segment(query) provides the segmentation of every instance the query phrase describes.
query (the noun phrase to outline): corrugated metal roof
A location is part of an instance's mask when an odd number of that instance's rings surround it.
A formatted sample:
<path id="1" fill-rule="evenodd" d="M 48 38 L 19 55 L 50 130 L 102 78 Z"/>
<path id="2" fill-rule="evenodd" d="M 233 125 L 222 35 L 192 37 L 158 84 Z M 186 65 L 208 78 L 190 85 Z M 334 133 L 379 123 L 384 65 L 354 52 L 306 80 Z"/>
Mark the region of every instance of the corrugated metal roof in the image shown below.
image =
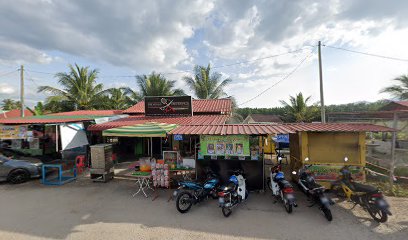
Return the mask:
<path id="1" fill-rule="evenodd" d="M 378 125 L 362 123 L 298 123 L 296 124 L 284 124 L 288 127 L 294 131 L 301 132 L 391 132 L 396 131 L 392 128 L 386 127 Z"/>
<path id="2" fill-rule="evenodd" d="M 75 116 L 80 115 L 87 116 L 85 115 L 102 116 L 107 116 L 118 115 L 122 114 L 123 110 L 77 110 L 79 111 L 62 112 L 60 113 L 48 114 L 48 116 Z"/>
<path id="3" fill-rule="evenodd" d="M 232 100 L 230 99 L 193 99 L 192 102 L 193 113 L 214 113 L 227 114 L 231 112 L 232 108 Z M 139 102 L 133 106 L 123 111 L 124 114 L 141 114 L 145 113 L 145 108 L 144 101 Z"/>
<path id="4" fill-rule="evenodd" d="M 116 115 L 121 114 L 123 110 L 81 110 L 79 111 L 65 112 L 46 115 L 34 116 L 28 116 L 23 118 L 19 117 L 14 118 L 0 119 L 0 124 L 36 124 L 59 123 L 73 122 L 84 121 L 89 121 L 98 118 Z"/>
<path id="5" fill-rule="evenodd" d="M 257 135 L 280 134 L 285 134 L 294 133 L 294 131 L 287 127 L 283 125 L 267 124 L 225 124 L 223 125 L 183 125 L 178 127 L 170 132 L 170 134 L 179 134 L 202 135 Z"/>
<path id="6" fill-rule="evenodd" d="M 148 122 L 158 122 L 163 123 L 183 125 L 196 124 L 210 125 L 219 124 L 223 124 L 230 118 L 226 115 L 197 115 L 191 116 L 173 117 L 149 116 L 139 115 L 137 116 L 131 116 L 106 123 L 100 124 L 91 125 L 87 130 L 94 131 L 100 131 L 112 128 L 124 126 L 129 126 L 137 124 L 140 124 Z"/>
<path id="7" fill-rule="evenodd" d="M 5 111 L 0 114 L 0 119 L 11 118 L 19 117 L 21 114 L 21 110 L 17 109 L 13 109 L 15 110 Z M 33 113 L 30 111 L 29 110 L 25 110 L 24 113 L 25 116 L 33 116 Z"/>

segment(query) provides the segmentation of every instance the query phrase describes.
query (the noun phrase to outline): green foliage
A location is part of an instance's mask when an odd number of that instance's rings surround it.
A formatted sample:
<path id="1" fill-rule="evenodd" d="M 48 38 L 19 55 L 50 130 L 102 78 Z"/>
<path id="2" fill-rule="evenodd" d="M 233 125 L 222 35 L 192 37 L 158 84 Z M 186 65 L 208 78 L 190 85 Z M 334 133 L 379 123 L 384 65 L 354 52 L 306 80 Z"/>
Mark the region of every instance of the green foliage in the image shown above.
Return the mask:
<path id="1" fill-rule="evenodd" d="M 408 100 L 408 75 L 402 75 L 398 77 L 397 77 L 394 79 L 393 80 L 398 82 L 396 84 L 392 85 L 381 90 L 381 92 L 386 93 L 390 93 L 392 96 L 401 100 Z"/>
<path id="2" fill-rule="evenodd" d="M 285 108 L 281 107 L 275 107 L 273 108 L 238 108 L 234 111 L 238 114 L 244 119 L 249 115 L 252 114 L 269 114 L 273 115 L 284 116 L 285 112 Z"/>
<path id="3" fill-rule="evenodd" d="M 33 107 L 35 108 L 33 109 L 32 109 L 28 107 L 27 108 L 32 114 L 33 112 L 33 115 L 37 116 L 44 115 L 45 111 L 44 106 L 42 103 L 43 102 L 37 102 L 37 105 Z"/>
<path id="4" fill-rule="evenodd" d="M 280 101 L 282 105 L 283 105 L 285 109 L 285 113 L 284 118 L 287 122 L 310 122 L 318 119 L 319 115 L 319 109 L 316 105 L 308 106 L 308 103 L 311 97 L 311 96 L 307 97 L 306 99 L 304 98 L 302 92 L 298 93 L 295 97 L 291 96 L 290 97 L 289 103 L 286 102 L 282 100 Z"/>
<path id="5" fill-rule="evenodd" d="M 376 111 L 378 110 L 382 107 L 389 103 L 389 100 L 379 100 L 375 102 L 368 102 L 364 101 L 351 103 L 346 104 L 330 105 L 326 106 L 326 113 L 337 112 L 350 112 L 371 111 Z"/>
<path id="6" fill-rule="evenodd" d="M 187 76 L 186 75 L 183 79 L 190 88 L 194 93 L 197 98 L 202 99 L 217 99 L 228 95 L 224 92 L 224 88 L 233 81 L 229 78 L 222 80 L 222 76 L 220 73 L 216 72 L 211 73 L 211 68 L 209 63 L 207 67 L 195 65 L 194 70 L 194 78 Z"/>
<path id="7" fill-rule="evenodd" d="M 113 109 L 122 110 L 126 109 L 130 107 L 135 103 L 132 98 L 129 93 L 129 89 L 127 88 L 111 88 L 106 90 L 107 95 L 103 97 L 103 104 L 104 108 L 109 109 Z"/>
<path id="8" fill-rule="evenodd" d="M 107 92 L 103 90 L 103 84 L 97 84 L 96 81 L 98 74 L 98 70 L 89 70 L 89 67 L 81 67 L 75 64 L 75 66 L 69 65 L 70 70 L 68 73 L 62 72 L 56 74 L 55 76 L 62 87 L 62 89 L 55 88 L 50 86 L 41 86 L 38 88 L 38 92 L 44 92 L 52 94 L 54 95 L 47 98 L 46 101 L 45 108 L 53 112 L 56 111 L 64 111 L 81 110 L 98 109 L 103 108 L 101 99 L 105 96 Z"/>
<path id="9" fill-rule="evenodd" d="M 21 105 L 20 101 L 16 101 L 11 99 L 3 99 L 2 102 L 2 110 L 7 111 L 17 109 L 21 109 Z"/>
<path id="10" fill-rule="evenodd" d="M 150 75 L 142 75 L 136 76 L 137 83 L 140 90 L 140 97 L 149 96 L 178 96 L 185 95 L 184 91 L 181 89 L 176 89 L 174 88 L 175 84 L 175 81 L 171 81 L 166 79 L 164 76 L 159 73 L 152 72 Z M 135 91 L 134 93 L 137 95 Z"/>

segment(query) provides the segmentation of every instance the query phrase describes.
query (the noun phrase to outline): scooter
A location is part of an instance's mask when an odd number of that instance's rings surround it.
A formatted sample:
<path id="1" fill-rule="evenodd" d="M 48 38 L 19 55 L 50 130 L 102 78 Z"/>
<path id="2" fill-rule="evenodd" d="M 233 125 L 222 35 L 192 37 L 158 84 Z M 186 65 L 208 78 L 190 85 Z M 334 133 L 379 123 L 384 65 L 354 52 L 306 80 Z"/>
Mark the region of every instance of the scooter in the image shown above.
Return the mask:
<path id="1" fill-rule="evenodd" d="M 335 204 L 330 198 L 325 195 L 325 187 L 318 184 L 312 175 L 307 169 L 313 165 L 305 165 L 299 170 L 299 176 L 298 183 L 299 187 L 306 195 L 312 203 L 309 207 L 311 207 L 318 204 L 319 208 L 324 214 L 324 215 L 328 221 L 332 221 L 333 217 L 329 206 Z M 309 158 L 305 158 L 305 162 L 309 161 Z M 293 174 L 297 174 L 294 170 Z"/>
<path id="2" fill-rule="evenodd" d="M 230 217 L 233 208 L 248 198 L 248 192 L 246 188 L 246 179 L 244 178 L 244 174 L 242 170 L 235 170 L 231 176 L 227 185 L 221 187 L 218 193 L 219 201 L 219 205 L 222 209 L 222 212 L 225 217 Z"/>
<path id="3" fill-rule="evenodd" d="M 285 179 L 284 174 L 281 170 L 281 164 L 282 160 L 280 157 L 278 160 L 278 164 L 272 167 L 271 166 L 270 177 L 267 179 L 269 188 L 272 190 L 272 194 L 278 199 L 274 202 L 275 203 L 279 200 L 281 200 L 285 206 L 285 210 L 289 213 L 291 213 L 293 209 L 293 207 L 297 207 L 297 205 L 292 185 L 286 180 Z"/>
<path id="4" fill-rule="evenodd" d="M 353 208 L 357 205 L 362 206 L 370 215 L 374 220 L 380 223 L 385 223 L 388 219 L 388 215 L 392 215 L 389 209 L 389 205 L 384 198 L 382 192 L 377 188 L 372 186 L 354 182 L 348 165 L 345 165 L 340 171 L 340 175 L 339 180 L 332 184 L 332 190 L 337 193 L 338 196 L 344 196 L 348 200 L 355 204 Z M 343 161 L 348 162 L 348 157 L 345 157 Z"/>
<path id="5" fill-rule="evenodd" d="M 219 177 L 210 169 L 205 169 L 207 177 L 205 182 L 202 184 L 192 181 L 185 181 L 179 182 L 179 188 L 173 192 L 173 197 L 176 198 L 176 206 L 177 210 L 181 213 L 186 213 L 191 209 L 192 205 L 201 202 L 206 199 L 210 198 L 217 199 L 217 189 L 219 186 Z"/>

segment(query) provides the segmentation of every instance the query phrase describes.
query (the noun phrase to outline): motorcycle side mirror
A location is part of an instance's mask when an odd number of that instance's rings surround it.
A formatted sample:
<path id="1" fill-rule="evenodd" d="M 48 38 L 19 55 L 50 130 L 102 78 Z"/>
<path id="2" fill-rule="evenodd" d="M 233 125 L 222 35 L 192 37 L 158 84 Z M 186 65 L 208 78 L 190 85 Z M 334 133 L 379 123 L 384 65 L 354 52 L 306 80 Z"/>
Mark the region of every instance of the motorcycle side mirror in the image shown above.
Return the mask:
<path id="1" fill-rule="evenodd" d="M 295 175 L 298 173 L 296 171 L 292 171 L 292 174 Z"/>
<path id="2" fill-rule="evenodd" d="M 309 161 L 309 158 L 307 156 L 304 160 L 305 162 Z"/>

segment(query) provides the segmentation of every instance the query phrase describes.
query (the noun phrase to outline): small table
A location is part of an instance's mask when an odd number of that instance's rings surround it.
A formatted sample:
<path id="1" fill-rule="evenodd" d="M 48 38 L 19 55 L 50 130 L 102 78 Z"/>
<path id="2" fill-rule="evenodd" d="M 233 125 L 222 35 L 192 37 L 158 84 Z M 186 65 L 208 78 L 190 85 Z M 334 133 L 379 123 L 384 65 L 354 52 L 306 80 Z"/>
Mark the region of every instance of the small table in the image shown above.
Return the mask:
<path id="1" fill-rule="evenodd" d="M 136 179 L 136 185 L 138 186 L 138 190 L 131 196 L 134 197 L 141 192 L 147 199 L 148 197 L 148 196 L 145 191 L 145 189 L 150 189 L 154 191 L 154 190 L 150 185 L 151 174 L 145 176 L 143 175 L 130 175 L 133 176 L 131 177 Z"/>

